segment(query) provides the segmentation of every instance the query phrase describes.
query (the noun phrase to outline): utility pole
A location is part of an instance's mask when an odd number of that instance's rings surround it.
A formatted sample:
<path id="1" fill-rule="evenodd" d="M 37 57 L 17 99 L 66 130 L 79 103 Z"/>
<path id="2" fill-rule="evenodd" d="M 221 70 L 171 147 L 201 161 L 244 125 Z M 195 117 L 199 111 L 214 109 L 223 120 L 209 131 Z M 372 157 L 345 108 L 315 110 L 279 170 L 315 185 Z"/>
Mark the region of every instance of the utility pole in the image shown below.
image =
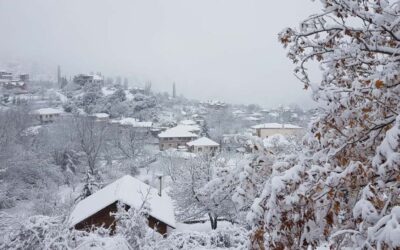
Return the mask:
<path id="1" fill-rule="evenodd" d="M 176 98 L 176 86 L 174 81 L 173 86 L 173 90 L 172 97 L 175 98 Z"/>

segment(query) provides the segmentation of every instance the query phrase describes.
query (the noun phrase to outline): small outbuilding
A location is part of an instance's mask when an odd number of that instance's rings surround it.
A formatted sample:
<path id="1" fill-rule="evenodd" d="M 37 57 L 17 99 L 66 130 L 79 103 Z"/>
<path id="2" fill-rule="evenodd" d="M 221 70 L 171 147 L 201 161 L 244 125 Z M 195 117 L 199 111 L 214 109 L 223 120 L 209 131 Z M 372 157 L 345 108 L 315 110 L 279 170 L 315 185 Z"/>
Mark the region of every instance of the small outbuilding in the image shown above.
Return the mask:
<path id="1" fill-rule="evenodd" d="M 40 122 L 41 123 L 46 123 L 55 121 L 63 112 L 64 114 L 63 110 L 54 108 L 43 108 L 41 109 L 35 110 L 33 113 Z"/>
<path id="2" fill-rule="evenodd" d="M 189 146 L 189 151 L 195 153 L 206 153 L 213 154 L 220 149 L 219 148 L 220 145 L 216 142 L 206 137 L 202 137 L 200 138 L 195 140 L 187 143 L 188 148 Z"/>
<path id="3" fill-rule="evenodd" d="M 149 205 L 150 211 L 148 215 L 148 225 L 162 235 L 166 235 L 170 230 L 176 228 L 175 219 L 172 201 L 167 194 L 129 175 L 126 175 L 110 184 L 81 201 L 76 205 L 71 214 L 69 220 L 70 226 L 78 230 L 86 230 L 95 227 L 101 227 L 110 228 L 113 233 L 117 222 L 111 214 L 117 212 L 118 201 L 128 208 L 132 208 L 139 209 L 145 201 Z"/>

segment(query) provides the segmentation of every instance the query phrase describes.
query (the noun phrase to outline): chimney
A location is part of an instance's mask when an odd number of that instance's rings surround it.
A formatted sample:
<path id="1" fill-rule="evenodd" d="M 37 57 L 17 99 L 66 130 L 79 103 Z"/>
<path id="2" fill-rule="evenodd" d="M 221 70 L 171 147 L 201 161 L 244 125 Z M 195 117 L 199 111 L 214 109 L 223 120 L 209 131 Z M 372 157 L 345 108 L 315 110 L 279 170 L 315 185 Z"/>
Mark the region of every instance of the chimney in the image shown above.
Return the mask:
<path id="1" fill-rule="evenodd" d="M 158 175 L 159 181 L 159 187 L 158 194 L 161 198 L 162 194 L 162 175 L 160 175 L 162 174 Z"/>

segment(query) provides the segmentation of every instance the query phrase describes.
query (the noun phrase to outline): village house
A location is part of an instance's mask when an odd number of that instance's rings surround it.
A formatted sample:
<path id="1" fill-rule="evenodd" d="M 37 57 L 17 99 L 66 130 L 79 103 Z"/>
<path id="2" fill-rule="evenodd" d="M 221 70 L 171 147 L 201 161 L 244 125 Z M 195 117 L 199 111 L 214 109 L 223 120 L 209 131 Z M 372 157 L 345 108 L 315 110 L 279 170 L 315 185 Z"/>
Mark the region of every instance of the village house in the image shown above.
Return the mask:
<path id="1" fill-rule="evenodd" d="M 95 114 L 91 114 L 90 117 L 91 117 L 97 121 L 98 122 L 108 122 L 109 120 L 109 116 L 110 118 L 109 114 L 105 113 L 93 113 Z"/>
<path id="2" fill-rule="evenodd" d="M 168 129 L 158 135 L 159 141 L 159 147 L 161 151 L 171 148 L 175 148 L 177 149 L 183 146 L 185 147 L 187 146 L 186 144 L 191 141 L 197 138 L 198 138 L 198 133 L 200 132 L 200 128 L 196 126 L 188 125 L 178 125 L 178 126 Z"/>
<path id="3" fill-rule="evenodd" d="M 62 113 L 64 113 L 61 109 L 49 108 L 43 108 L 34 111 L 33 114 L 36 118 L 38 120 L 43 124 L 44 123 L 54 122 Z"/>
<path id="4" fill-rule="evenodd" d="M 202 137 L 200 138 L 195 140 L 187 143 L 187 145 L 189 149 L 190 152 L 197 153 L 204 153 L 213 155 L 219 150 L 219 146 L 221 146 L 216 142 L 206 137 Z"/>
<path id="5" fill-rule="evenodd" d="M 116 221 L 112 213 L 117 212 L 118 202 L 123 204 L 127 208 L 140 209 L 145 202 L 149 207 L 149 214 L 147 215 L 148 225 L 162 235 L 167 235 L 170 231 L 176 227 L 174 212 L 172 201 L 168 195 L 164 192 L 148 185 L 141 181 L 129 175 L 126 175 L 121 178 L 108 185 L 86 198 L 82 200 L 76 205 L 71 214 L 69 220 L 69 226 L 79 230 L 87 230 L 93 227 L 103 227 L 111 229 L 111 233 L 115 233 Z"/>
<path id="6" fill-rule="evenodd" d="M 254 135 L 255 135 L 261 138 L 265 138 L 269 136 L 278 134 L 285 135 L 293 135 L 300 132 L 303 128 L 296 125 L 289 124 L 271 123 L 264 123 L 266 124 L 261 124 L 253 126 L 252 127 L 254 130 Z"/>
<path id="7" fill-rule="evenodd" d="M 73 81 L 75 84 L 83 86 L 87 84 L 98 84 L 103 85 L 104 83 L 104 79 L 101 75 L 97 74 L 81 74 L 74 76 Z"/>
<path id="8" fill-rule="evenodd" d="M 25 90 L 27 89 L 27 85 L 29 81 L 29 75 L 27 74 L 21 74 L 18 76 L 17 77 L 12 74 L 12 73 L 4 71 L 0 71 L 0 86 L 4 88 L 5 89 L 12 90 L 10 89 Z"/>

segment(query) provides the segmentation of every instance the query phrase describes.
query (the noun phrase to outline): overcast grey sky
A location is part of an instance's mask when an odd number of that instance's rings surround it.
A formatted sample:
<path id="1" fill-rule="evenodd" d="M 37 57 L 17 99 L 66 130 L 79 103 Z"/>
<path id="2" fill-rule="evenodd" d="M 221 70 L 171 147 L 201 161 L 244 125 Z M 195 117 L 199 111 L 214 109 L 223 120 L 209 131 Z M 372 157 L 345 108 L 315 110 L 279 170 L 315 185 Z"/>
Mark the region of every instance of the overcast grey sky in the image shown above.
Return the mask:
<path id="1" fill-rule="evenodd" d="M 285 56 L 286 52 L 277 41 L 277 33 L 287 26 L 297 26 L 300 20 L 318 11 L 319 4 L 306 0 L 115 0 L 0 0 L 0 60 L 15 59 L 33 61 L 50 65 L 60 64 L 67 75 L 82 72 L 99 71 L 106 74 L 134 77 L 140 81 L 151 80 L 155 89 L 169 92 L 173 81 L 177 83 L 177 91 L 190 98 L 206 99 L 218 99 L 235 103 L 256 103 L 269 107 L 281 104 L 297 103 L 308 106 L 312 103 L 308 93 L 302 89 L 302 85 L 292 74 L 293 66 Z"/>

